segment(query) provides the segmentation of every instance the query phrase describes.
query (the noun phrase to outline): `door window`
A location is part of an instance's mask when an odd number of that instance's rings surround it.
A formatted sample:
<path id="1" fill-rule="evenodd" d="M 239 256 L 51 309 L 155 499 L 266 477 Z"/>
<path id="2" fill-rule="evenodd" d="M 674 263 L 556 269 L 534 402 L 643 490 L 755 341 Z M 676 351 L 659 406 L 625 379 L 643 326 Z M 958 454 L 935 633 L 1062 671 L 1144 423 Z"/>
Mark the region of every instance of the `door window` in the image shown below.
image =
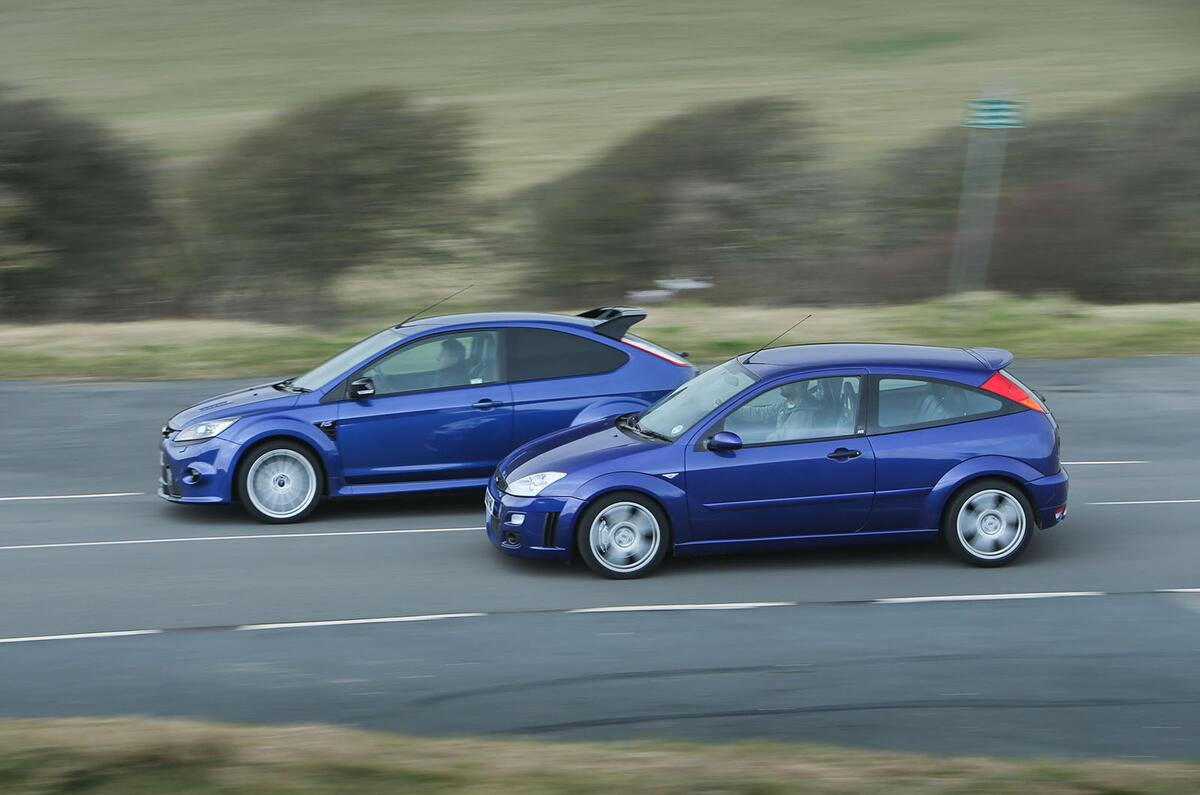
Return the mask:
<path id="1" fill-rule="evenodd" d="M 499 362 L 497 353 L 499 333 L 493 329 L 439 335 L 416 341 L 377 361 L 365 369 L 360 375 L 373 378 L 377 396 L 494 383 L 499 381 Z"/>
<path id="2" fill-rule="evenodd" d="M 826 377 L 791 382 L 765 392 L 735 410 L 724 420 L 723 429 L 738 434 L 745 445 L 765 444 L 809 440 L 851 435 L 855 433 L 860 400 L 861 380 L 858 376 Z"/>
<path id="3" fill-rule="evenodd" d="M 967 387 L 946 382 L 921 379 L 884 377 L 879 379 L 878 416 L 878 428 L 883 431 L 953 423 L 1003 413 L 1006 409 L 1005 403 L 999 398 Z"/>
<path id="4" fill-rule="evenodd" d="M 630 359 L 626 353 L 597 341 L 587 339 L 571 334 L 543 329 L 519 328 L 507 330 L 508 381 L 514 382 L 571 376 L 591 375 L 610 372 L 625 364 Z"/>

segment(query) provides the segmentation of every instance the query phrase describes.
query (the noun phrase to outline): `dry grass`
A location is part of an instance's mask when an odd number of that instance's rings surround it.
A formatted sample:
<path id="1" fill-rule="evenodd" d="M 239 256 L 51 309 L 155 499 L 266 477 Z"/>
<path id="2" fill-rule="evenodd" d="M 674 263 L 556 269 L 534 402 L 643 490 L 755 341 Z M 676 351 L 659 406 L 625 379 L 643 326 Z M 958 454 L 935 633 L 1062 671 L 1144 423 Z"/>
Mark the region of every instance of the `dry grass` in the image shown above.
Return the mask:
<path id="1" fill-rule="evenodd" d="M 13 720 L 0 722 L 0 786 L 7 792 L 120 792 L 143 791 L 210 792 L 384 792 L 393 791 L 490 793 L 565 792 L 670 792 L 949 793 L 1184 793 L 1200 789 L 1200 765 L 1095 761 L 1038 761 L 937 757 L 768 743 L 721 745 L 655 742 L 601 743 L 557 743 L 471 739 L 420 739 L 322 726 L 234 727 L 191 722 L 83 718 L 62 720 Z"/>

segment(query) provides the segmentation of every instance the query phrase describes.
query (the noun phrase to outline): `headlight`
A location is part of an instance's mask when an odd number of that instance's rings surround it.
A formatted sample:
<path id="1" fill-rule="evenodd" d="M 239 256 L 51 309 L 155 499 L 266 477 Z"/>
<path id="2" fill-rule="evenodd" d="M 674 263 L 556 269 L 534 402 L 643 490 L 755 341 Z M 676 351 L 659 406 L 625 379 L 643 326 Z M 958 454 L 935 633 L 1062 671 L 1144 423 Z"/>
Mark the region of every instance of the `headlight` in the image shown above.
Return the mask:
<path id="1" fill-rule="evenodd" d="M 527 497 L 534 497 L 547 487 L 564 477 L 567 473 L 550 471 L 532 474 L 518 479 L 508 484 L 506 491 L 514 496 Z"/>
<path id="2" fill-rule="evenodd" d="M 192 424 L 181 431 L 176 438 L 176 442 L 198 441 L 215 437 L 227 429 L 240 418 L 237 417 L 212 420 L 207 420 Z"/>

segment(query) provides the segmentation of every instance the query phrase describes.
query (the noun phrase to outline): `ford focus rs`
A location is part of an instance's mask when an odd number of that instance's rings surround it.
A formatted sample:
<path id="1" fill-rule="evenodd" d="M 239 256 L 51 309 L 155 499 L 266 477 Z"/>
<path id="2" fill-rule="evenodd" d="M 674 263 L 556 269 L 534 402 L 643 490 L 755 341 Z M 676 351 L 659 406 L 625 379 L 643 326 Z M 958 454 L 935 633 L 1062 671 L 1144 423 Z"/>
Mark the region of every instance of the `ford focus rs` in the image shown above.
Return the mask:
<path id="1" fill-rule="evenodd" d="M 502 458 L 524 442 L 571 425 L 641 410 L 691 378 L 696 371 L 684 358 L 627 332 L 630 326 L 646 316 L 642 310 L 609 306 L 572 316 L 525 313 L 464 314 L 407 321 L 366 338 L 305 374 L 210 398 L 173 416 L 163 429 L 159 495 L 170 501 L 188 503 L 220 503 L 238 499 L 251 515 L 266 522 L 295 522 L 308 516 L 323 496 L 342 497 L 483 486 Z"/>
<path id="2" fill-rule="evenodd" d="M 880 540 L 941 538 L 961 559 L 979 566 L 1001 566 L 1022 553 L 1035 529 L 1057 524 L 1066 512 L 1068 477 L 1060 467 L 1058 426 L 1041 399 L 1004 369 L 1014 359 L 1008 351 L 869 344 L 820 344 L 776 348 L 737 357 L 695 378 L 649 408 L 579 426 L 533 441 L 501 462 L 485 496 L 488 536 L 504 553 L 523 557 L 568 558 L 577 553 L 596 573 L 613 578 L 638 577 L 656 568 L 666 556 Z"/>

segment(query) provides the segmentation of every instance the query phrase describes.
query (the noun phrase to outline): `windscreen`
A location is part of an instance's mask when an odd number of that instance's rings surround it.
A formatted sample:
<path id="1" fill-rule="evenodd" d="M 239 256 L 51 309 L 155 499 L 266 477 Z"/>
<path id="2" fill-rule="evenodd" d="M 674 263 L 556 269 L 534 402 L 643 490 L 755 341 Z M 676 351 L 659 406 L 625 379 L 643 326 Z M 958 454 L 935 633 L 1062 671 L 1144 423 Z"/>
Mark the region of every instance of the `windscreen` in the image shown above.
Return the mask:
<path id="1" fill-rule="evenodd" d="M 637 419 L 639 426 L 671 440 L 675 440 L 711 412 L 759 379 L 734 359 L 709 370 L 686 383 L 641 413 Z"/>
<path id="2" fill-rule="evenodd" d="M 372 358 L 401 339 L 400 333 L 394 328 L 387 328 L 351 346 L 304 374 L 294 379 L 291 383 L 293 387 L 310 391 L 321 388 L 337 377 L 361 363 Z"/>

